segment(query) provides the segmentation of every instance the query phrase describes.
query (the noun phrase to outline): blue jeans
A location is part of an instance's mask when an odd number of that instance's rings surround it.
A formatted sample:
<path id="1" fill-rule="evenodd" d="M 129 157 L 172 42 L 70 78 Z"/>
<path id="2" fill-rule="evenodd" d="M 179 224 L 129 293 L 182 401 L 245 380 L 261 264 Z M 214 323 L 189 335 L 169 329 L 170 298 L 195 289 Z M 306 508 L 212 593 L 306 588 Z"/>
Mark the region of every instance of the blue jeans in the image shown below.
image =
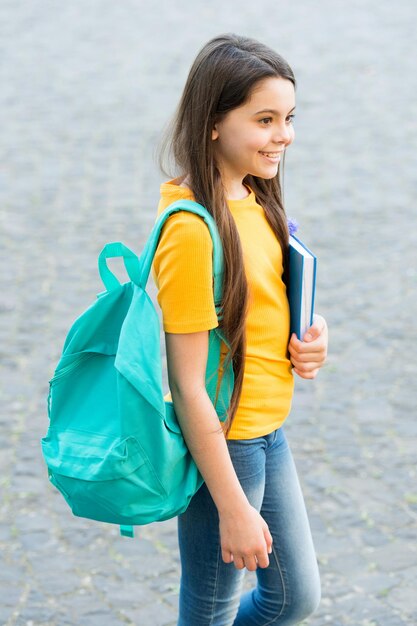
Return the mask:
<path id="1" fill-rule="evenodd" d="M 273 552 L 269 555 L 270 565 L 266 568 L 256 568 L 257 587 L 241 596 L 244 570 L 237 570 L 233 563 L 225 564 L 221 555 L 218 512 L 205 483 L 196 493 L 185 513 L 178 517 L 178 533 L 182 572 L 181 579 L 178 626 L 262 626 L 271 625 L 288 626 L 297 624 L 314 612 L 320 601 L 321 590 L 319 572 L 306 509 L 291 451 L 282 427 L 268 435 L 248 440 L 228 440 L 228 447 L 236 473 L 250 503 L 259 511 L 269 527 L 273 540 Z"/>

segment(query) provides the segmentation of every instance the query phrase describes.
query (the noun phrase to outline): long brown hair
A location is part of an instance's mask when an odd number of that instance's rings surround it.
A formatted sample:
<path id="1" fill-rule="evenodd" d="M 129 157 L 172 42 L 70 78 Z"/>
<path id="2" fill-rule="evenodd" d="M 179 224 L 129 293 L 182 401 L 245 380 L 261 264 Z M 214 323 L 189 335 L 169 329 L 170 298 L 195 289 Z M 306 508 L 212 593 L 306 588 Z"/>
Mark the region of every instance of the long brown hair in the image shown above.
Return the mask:
<path id="1" fill-rule="evenodd" d="M 216 165 L 212 136 L 212 129 L 227 113 L 245 103 L 249 98 L 256 83 L 268 77 L 278 77 L 290 80 L 296 89 L 296 80 L 288 63 L 276 52 L 254 39 L 233 34 L 223 34 L 213 38 L 201 49 L 191 67 L 178 107 L 160 146 L 159 164 L 163 173 L 170 176 L 165 165 L 167 156 L 172 157 L 177 170 L 175 175 L 188 176 L 188 184 L 196 201 L 205 206 L 216 222 L 223 247 L 224 257 L 224 275 L 222 309 L 223 319 L 218 324 L 231 346 L 228 359 L 232 359 L 235 383 L 225 428 L 228 433 L 239 404 L 242 387 L 246 347 L 245 326 L 248 302 L 248 287 L 244 269 L 241 244 L 236 224 L 228 207 L 219 171 Z M 284 265 L 284 281 L 287 274 L 288 229 L 281 191 L 280 175 L 281 167 L 279 163 L 277 176 L 271 179 L 263 179 L 249 174 L 243 181 L 254 191 L 257 200 L 263 208 L 267 219 L 281 246 Z"/>

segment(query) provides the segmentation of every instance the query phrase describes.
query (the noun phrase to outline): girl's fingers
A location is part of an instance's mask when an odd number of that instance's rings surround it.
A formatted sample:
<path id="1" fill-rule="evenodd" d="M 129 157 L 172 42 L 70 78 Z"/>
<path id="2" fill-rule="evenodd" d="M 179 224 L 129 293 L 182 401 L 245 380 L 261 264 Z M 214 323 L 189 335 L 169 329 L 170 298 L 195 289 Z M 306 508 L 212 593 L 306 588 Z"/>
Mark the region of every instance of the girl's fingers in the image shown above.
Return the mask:
<path id="1" fill-rule="evenodd" d="M 269 559 L 267 553 L 261 553 L 255 556 L 236 557 L 232 559 L 234 563 L 235 569 L 241 569 L 245 568 L 250 571 L 255 571 L 258 566 L 262 568 L 266 568 L 269 564 Z"/>
<path id="2" fill-rule="evenodd" d="M 235 557 L 233 561 L 236 569 L 242 569 L 245 567 L 245 563 L 242 557 Z"/>
<path id="3" fill-rule="evenodd" d="M 298 353 L 290 353 L 292 358 L 293 362 L 297 362 L 301 364 L 304 363 L 311 363 L 309 362 L 318 363 L 324 361 L 325 357 L 325 353 L 316 353 L 304 354 L 302 355 Z"/>
<path id="4" fill-rule="evenodd" d="M 263 552 L 261 553 L 256 555 L 256 558 L 258 566 L 262 568 L 265 568 L 269 566 L 269 558 L 267 553 Z"/>
<path id="5" fill-rule="evenodd" d="M 320 341 L 315 344 L 302 344 L 300 341 L 300 345 L 297 345 L 289 343 L 288 348 L 290 354 L 299 356 L 301 358 L 313 358 L 317 355 L 319 355 L 327 350 L 324 342 Z"/>
<path id="6" fill-rule="evenodd" d="M 305 372 L 301 371 L 296 368 L 293 368 L 293 372 L 294 372 L 301 377 L 307 379 L 314 379 L 317 375 L 319 371 L 319 368 L 316 369 L 310 372 Z"/>
<path id="7" fill-rule="evenodd" d="M 317 365 L 318 364 L 310 364 L 307 366 L 303 364 L 302 366 L 298 365 L 295 365 L 293 369 L 304 374 L 309 374 L 320 369 Z"/>
<path id="8" fill-rule="evenodd" d="M 323 317 L 321 320 L 316 320 L 310 328 L 308 329 L 303 338 L 303 341 L 313 341 L 319 337 L 326 329 L 326 323 Z"/>
<path id="9" fill-rule="evenodd" d="M 233 560 L 233 556 L 231 552 L 227 550 L 223 549 L 222 550 L 222 558 L 225 563 L 231 563 Z"/>
<path id="10" fill-rule="evenodd" d="M 264 530 L 264 535 L 267 547 L 267 551 L 269 555 L 272 551 L 272 549 L 273 539 L 268 527 L 266 525 L 266 527 Z"/>
<path id="11" fill-rule="evenodd" d="M 310 362 L 303 362 L 293 358 L 291 358 L 291 362 L 293 366 L 302 371 L 307 372 L 312 371 L 323 365 L 325 361 L 325 359 L 318 361 Z"/>
<path id="12" fill-rule="evenodd" d="M 244 566 L 250 571 L 255 571 L 257 568 L 258 562 L 257 564 L 257 559 L 254 557 L 245 557 L 244 562 Z"/>

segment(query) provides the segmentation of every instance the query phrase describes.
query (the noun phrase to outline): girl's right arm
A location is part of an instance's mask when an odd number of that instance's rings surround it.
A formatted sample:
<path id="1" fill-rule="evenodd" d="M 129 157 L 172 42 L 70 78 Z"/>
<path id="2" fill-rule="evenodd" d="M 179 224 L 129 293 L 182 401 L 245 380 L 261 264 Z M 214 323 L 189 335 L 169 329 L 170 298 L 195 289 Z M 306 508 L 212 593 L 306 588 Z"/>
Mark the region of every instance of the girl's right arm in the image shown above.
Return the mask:
<path id="1" fill-rule="evenodd" d="M 208 331 L 181 334 L 165 333 L 169 385 L 176 414 L 187 445 L 205 481 L 219 513 L 222 556 L 226 563 L 234 562 L 235 568 L 242 569 L 255 570 L 257 566 L 267 567 L 269 563 L 268 553 L 272 551 L 272 539 L 266 523 L 256 509 L 250 505 L 236 475 L 217 414 L 205 388 L 205 375 L 208 355 L 209 335 Z"/>

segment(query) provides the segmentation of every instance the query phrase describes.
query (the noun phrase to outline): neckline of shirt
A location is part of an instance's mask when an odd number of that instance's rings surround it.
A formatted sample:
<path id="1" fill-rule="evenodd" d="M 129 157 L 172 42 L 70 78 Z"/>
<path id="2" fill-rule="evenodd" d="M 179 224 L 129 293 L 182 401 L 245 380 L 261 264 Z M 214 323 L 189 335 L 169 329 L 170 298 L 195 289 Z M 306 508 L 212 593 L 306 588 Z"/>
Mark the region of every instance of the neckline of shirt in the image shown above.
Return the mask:
<path id="1" fill-rule="evenodd" d="M 178 179 L 172 179 L 161 184 L 160 190 L 162 195 L 167 196 L 175 196 L 177 200 L 179 194 L 181 198 L 194 200 L 194 196 L 190 188 L 178 185 L 174 181 Z M 256 199 L 254 191 L 247 185 L 244 185 L 249 189 L 249 193 L 245 198 L 239 199 L 227 199 L 228 206 L 232 209 L 236 209 L 243 208 L 250 205 L 256 204 Z"/>

